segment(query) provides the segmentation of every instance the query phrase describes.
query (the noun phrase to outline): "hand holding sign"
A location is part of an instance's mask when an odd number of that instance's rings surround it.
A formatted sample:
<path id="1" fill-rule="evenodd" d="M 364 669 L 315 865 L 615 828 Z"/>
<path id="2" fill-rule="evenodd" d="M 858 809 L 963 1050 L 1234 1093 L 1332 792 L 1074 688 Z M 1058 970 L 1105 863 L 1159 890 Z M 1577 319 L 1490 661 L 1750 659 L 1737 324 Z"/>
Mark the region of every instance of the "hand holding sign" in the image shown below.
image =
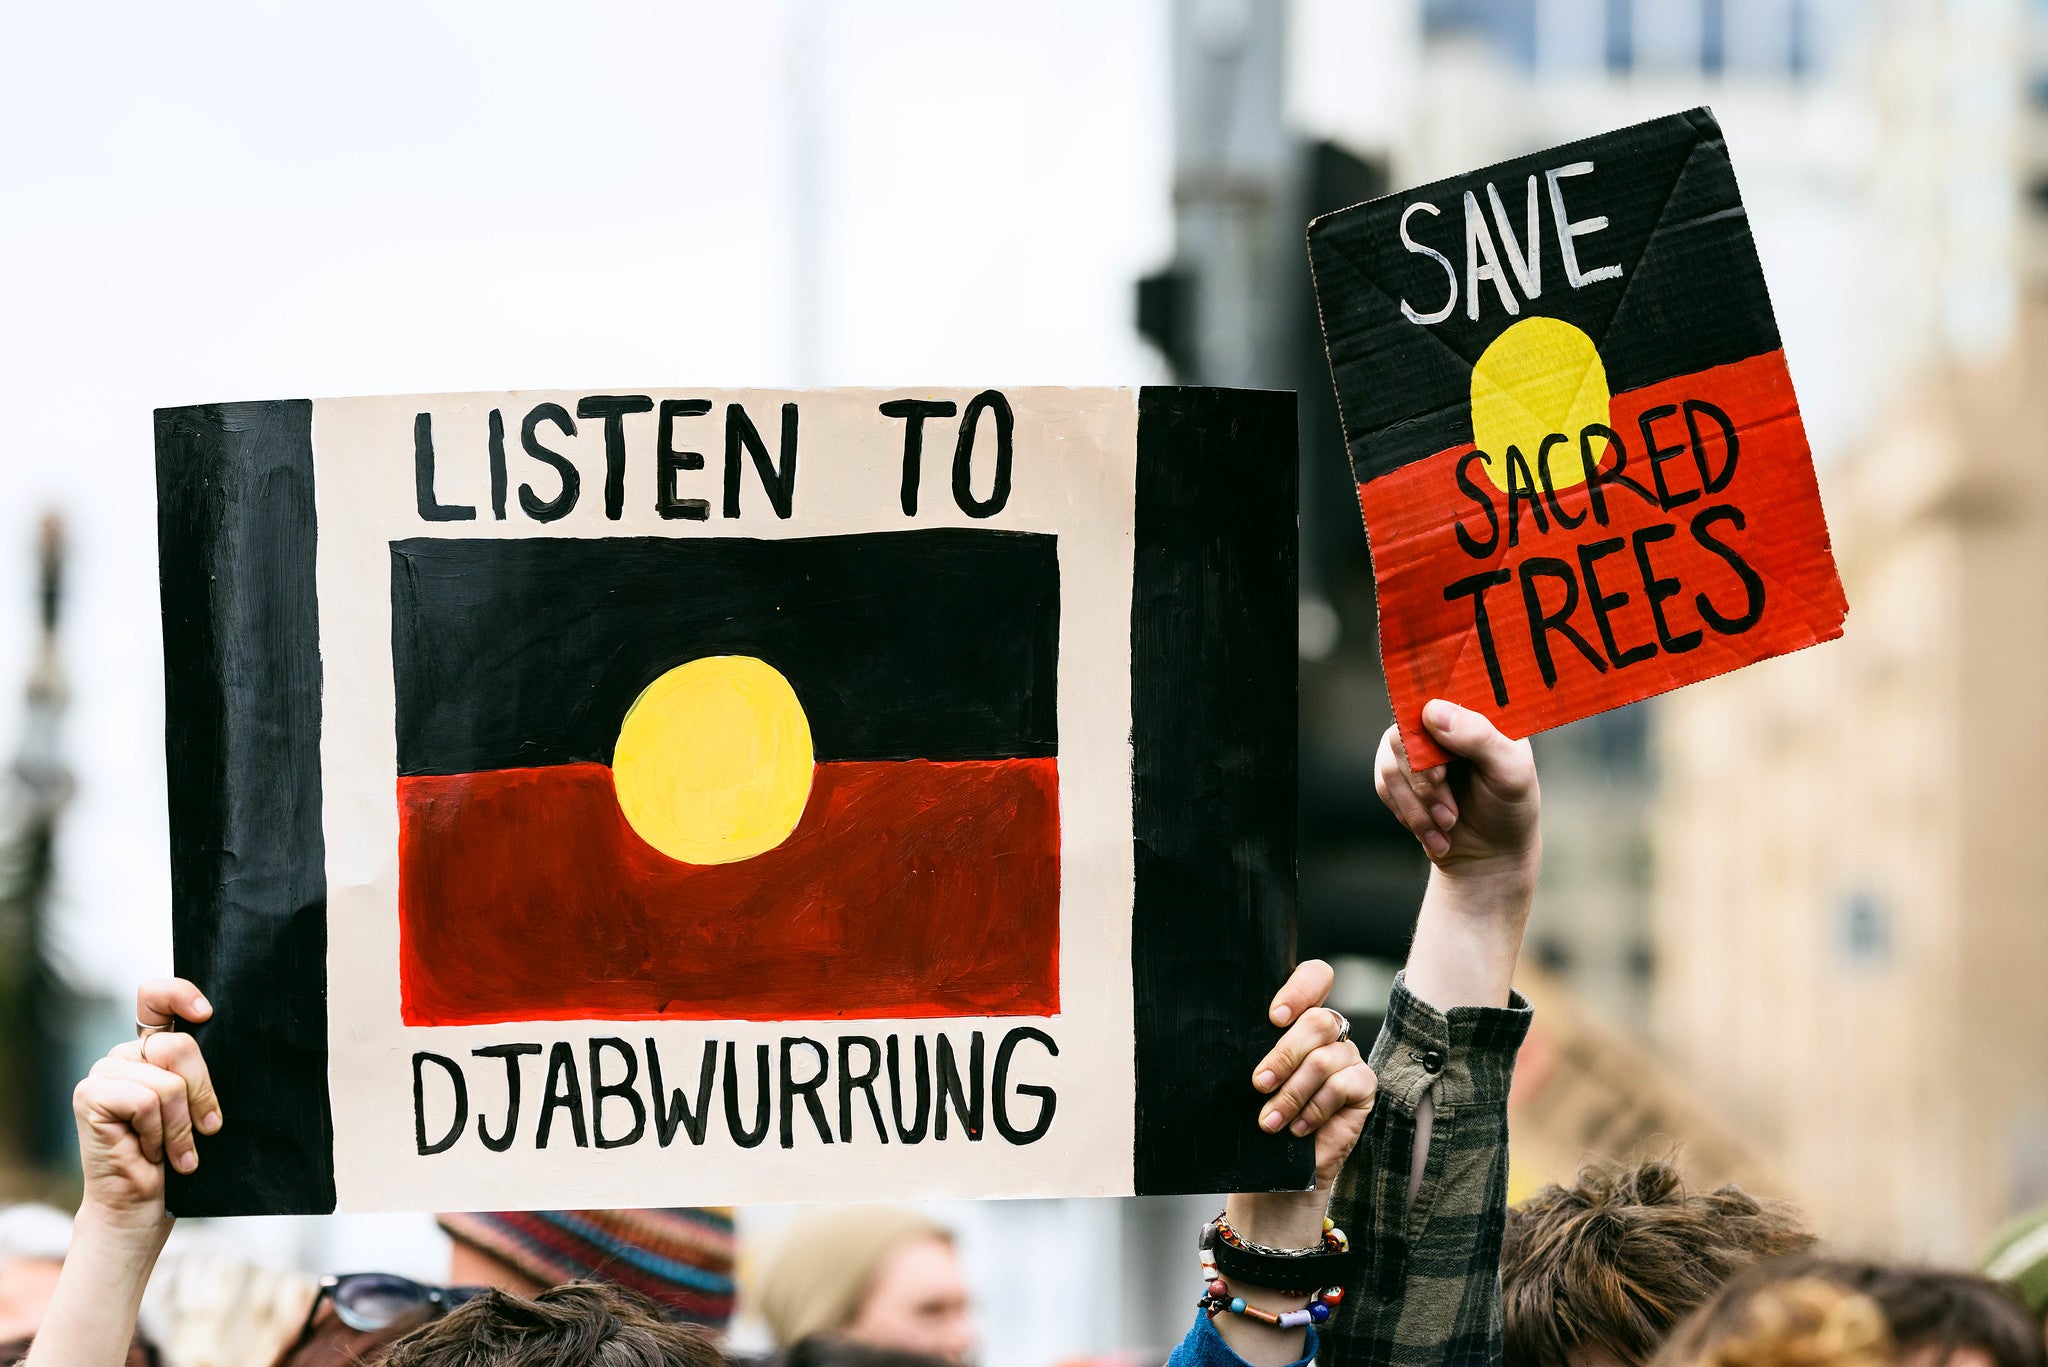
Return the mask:
<path id="1" fill-rule="evenodd" d="M 1486 713 L 1510 736 L 1524 735 L 1840 635 L 1846 611 L 1799 412 L 1727 150 L 1711 113 L 1701 108 L 1345 210 L 1311 226 L 1310 248 L 1328 350 L 1374 557 L 1386 673 L 1408 757 L 1425 770 L 1446 758 L 1421 719 L 1424 701 L 1437 696 Z"/>
<path id="2" fill-rule="evenodd" d="M 1450 764 L 1417 771 L 1412 767 L 1398 727 L 1389 727 L 1381 739 L 1375 766 L 1375 786 L 1380 797 L 1441 870 L 1468 876 L 1504 873 L 1524 877 L 1541 852 L 1537 820 L 1540 799 L 1533 754 L 1527 741 L 1508 740 L 1482 715 L 1438 698 L 1425 705 L 1422 716 L 1430 737 L 1454 757 Z"/>
<path id="3" fill-rule="evenodd" d="M 212 1007 L 192 984 L 180 979 L 156 979 L 142 985 L 137 992 L 136 1017 L 142 1037 L 116 1045 L 75 1088 L 73 1100 L 85 1187 L 85 1208 L 105 1223 L 153 1229 L 164 1219 L 164 1163 L 186 1173 L 197 1167 L 194 1133 L 213 1134 L 222 1120 L 208 1070 L 192 1035 L 169 1032 L 176 1018 L 199 1023 L 211 1018 Z"/>

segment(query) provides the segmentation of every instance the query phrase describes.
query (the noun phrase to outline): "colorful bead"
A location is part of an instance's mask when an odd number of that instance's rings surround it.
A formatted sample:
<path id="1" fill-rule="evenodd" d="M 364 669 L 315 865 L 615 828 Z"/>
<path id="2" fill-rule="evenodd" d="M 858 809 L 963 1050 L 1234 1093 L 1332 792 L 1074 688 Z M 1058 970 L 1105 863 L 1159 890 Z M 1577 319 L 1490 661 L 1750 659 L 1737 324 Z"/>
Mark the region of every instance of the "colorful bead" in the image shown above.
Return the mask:
<path id="1" fill-rule="evenodd" d="M 1292 1311 L 1281 1314 L 1277 1322 L 1279 1328 L 1298 1328 L 1307 1327 L 1312 1321 L 1312 1317 L 1306 1309 L 1298 1311 Z"/>
<path id="2" fill-rule="evenodd" d="M 1322 1301 L 1317 1301 L 1308 1307 L 1308 1313 L 1312 1322 L 1318 1324 L 1326 1322 L 1330 1317 L 1331 1311 L 1329 1305 Z"/>
<path id="3" fill-rule="evenodd" d="M 1334 1221 L 1331 1217 L 1326 1216 L 1323 1220 L 1323 1227 L 1326 1232 L 1335 1228 Z"/>
<path id="4" fill-rule="evenodd" d="M 1234 1314 L 1243 1315 L 1247 1308 L 1244 1298 L 1238 1297 L 1230 1300 L 1227 1308 Z"/>
<path id="5" fill-rule="evenodd" d="M 1334 1307 L 1341 1304 L 1345 1293 L 1341 1287 L 1334 1287 L 1324 1290 L 1322 1298 L 1327 1304 Z"/>
<path id="6" fill-rule="evenodd" d="M 1220 1279 L 1209 1281 L 1207 1288 L 1208 1294 L 1213 1297 L 1220 1299 L 1227 1297 L 1230 1291 L 1226 1283 Z"/>

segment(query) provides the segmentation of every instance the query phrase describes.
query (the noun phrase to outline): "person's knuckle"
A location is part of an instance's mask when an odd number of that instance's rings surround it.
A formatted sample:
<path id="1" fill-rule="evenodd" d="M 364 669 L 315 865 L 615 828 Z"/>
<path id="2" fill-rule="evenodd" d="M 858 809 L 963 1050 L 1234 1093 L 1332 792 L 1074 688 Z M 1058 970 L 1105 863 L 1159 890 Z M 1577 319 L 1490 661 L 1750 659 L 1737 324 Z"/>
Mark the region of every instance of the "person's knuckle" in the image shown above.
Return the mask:
<path id="1" fill-rule="evenodd" d="M 1298 1108 L 1305 1104 L 1313 1095 L 1320 1081 L 1312 1073 L 1308 1066 L 1301 1068 L 1290 1079 L 1284 1091 L 1289 1105 L 1294 1108 Z"/>

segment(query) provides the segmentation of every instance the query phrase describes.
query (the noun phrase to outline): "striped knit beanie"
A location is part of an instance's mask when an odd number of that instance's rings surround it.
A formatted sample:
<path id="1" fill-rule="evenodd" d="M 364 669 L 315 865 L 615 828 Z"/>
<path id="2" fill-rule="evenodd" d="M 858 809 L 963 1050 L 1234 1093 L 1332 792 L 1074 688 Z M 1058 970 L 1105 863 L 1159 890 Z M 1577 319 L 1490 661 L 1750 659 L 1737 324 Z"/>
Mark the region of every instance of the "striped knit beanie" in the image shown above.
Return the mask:
<path id="1" fill-rule="evenodd" d="M 610 1282 L 644 1294 L 662 1306 L 671 1319 L 725 1329 L 734 1309 L 734 1228 L 730 1209 L 673 1208 L 646 1210 L 525 1211 L 439 1215 L 438 1222 L 446 1233 L 547 1287 L 581 1279 Z"/>

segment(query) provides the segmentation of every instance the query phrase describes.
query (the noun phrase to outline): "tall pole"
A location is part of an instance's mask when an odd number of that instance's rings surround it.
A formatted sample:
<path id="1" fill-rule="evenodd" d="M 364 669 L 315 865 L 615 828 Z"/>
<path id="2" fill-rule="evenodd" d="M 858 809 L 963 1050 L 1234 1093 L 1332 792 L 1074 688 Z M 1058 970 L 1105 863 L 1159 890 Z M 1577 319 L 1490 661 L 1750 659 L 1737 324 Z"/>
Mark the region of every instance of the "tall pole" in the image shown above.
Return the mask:
<path id="1" fill-rule="evenodd" d="M 1192 270 L 1186 381 L 1244 387 L 1294 388 L 1291 342 L 1292 267 L 1303 249 L 1301 225 L 1296 222 L 1300 155 L 1283 119 L 1285 12 L 1284 0 L 1178 0 L 1172 11 L 1176 256 Z"/>
<path id="2" fill-rule="evenodd" d="M 49 944 L 49 912 L 55 880 L 55 847 L 59 818 L 73 791 L 73 778 L 61 755 L 61 721 L 70 696 L 59 652 L 59 627 L 63 596 L 64 537 L 61 520 L 52 513 L 43 519 L 39 544 L 38 637 L 33 667 L 27 683 L 25 720 L 20 746 L 13 764 L 8 805 L 13 829 L 0 866 L 0 935 L 8 947 L 0 987 L 15 1054 L 9 1065 L 13 1084 L 12 1139 L 21 1158 L 49 1164 L 65 1152 L 66 1138 L 64 1095 L 69 1072 L 65 1052 L 68 994 L 52 966 Z"/>

